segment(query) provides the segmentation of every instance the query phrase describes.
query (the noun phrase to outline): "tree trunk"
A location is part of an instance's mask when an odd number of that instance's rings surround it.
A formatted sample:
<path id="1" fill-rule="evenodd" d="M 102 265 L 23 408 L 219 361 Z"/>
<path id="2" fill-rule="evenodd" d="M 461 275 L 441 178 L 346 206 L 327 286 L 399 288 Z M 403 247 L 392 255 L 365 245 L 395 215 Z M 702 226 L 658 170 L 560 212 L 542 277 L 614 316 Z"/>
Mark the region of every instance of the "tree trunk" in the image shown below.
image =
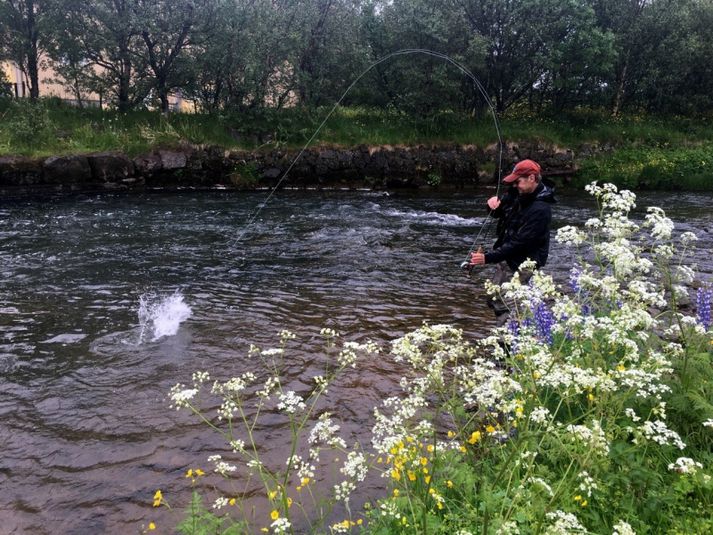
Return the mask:
<path id="1" fill-rule="evenodd" d="M 621 73 L 617 81 L 617 87 L 612 107 L 612 117 L 618 117 L 623 103 L 626 83 L 627 83 L 628 61 L 628 53 L 627 58 L 624 63 Z"/>
<path id="2" fill-rule="evenodd" d="M 38 43 L 38 35 L 35 18 L 34 9 L 34 0 L 27 0 L 27 73 L 30 84 L 30 98 L 36 101 L 39 97 L 39 83 L 38 66 L 39 62 Z"/>

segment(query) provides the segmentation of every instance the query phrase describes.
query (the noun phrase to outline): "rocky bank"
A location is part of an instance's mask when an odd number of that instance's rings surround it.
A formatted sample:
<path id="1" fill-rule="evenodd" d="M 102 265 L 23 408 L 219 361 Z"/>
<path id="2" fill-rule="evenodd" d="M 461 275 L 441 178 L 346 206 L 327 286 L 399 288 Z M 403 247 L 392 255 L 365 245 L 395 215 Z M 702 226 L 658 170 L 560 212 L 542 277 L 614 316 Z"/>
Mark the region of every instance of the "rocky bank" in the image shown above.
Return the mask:
<path id="1" fill-rule="evenodd" d="M 115 152 L 60 156 L 38 159 L 9 156 L 0 157 L 0 194 L 4 198 L 29 195 L 34 193 L 79 192 L 192 188 L 205 189 L 220 187 L 239 189 L 252 189 L 272 187 L 278 183 L 284 187 L 362 188 L 382 189 L 431 187 L 461 188 L 493 183 L 496 179 L 497 164 L 500 154 L 497 146 L 482 147 L 457 145 L 423 146 L 358 146 L 349 148 L 317 147 L 306 150 L 295 160 L 299 150 L 226 150 L 218 147 L 187 145 L 157 150 L 134 158 Z M 572 150 L 550 145 L 526 143 L 510 143 L 502 150 L 502 168 L 505 173 L 521 158 L 533 158 L 542 164 L 544 175 L 572 176 L 577 170 L 577 157 L 588 155 L 597 148 L 588 147 Z"/>

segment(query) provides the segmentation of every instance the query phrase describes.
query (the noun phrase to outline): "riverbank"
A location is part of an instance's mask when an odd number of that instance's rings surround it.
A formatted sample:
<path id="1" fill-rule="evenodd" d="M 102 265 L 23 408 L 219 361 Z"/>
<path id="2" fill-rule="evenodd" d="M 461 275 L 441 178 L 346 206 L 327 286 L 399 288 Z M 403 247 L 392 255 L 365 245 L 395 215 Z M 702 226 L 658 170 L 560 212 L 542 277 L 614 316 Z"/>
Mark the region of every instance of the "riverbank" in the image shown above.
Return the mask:
<path id="1" fill-rule="evenodd" d="M 326 123 L 320 135 L 291 167 L 292 162 L 326 115 L 327 110 L 271 110 L 258 116 L 223 116 L 180 114 L 164 117 L 154 112 L 138 111 L 127 114 L 98 110 L 79 110 L 50 102 L 5 104 L 0 125 L 0 194 L 13 196 L 58 191 L 142 190 L 148 188 L 227 188 L 254 189 L 274 186 L 278 181 L 292 187 L 389 188 L 461 188 L 495 182 L 501 154 L 492 118 L 444 114 L 430 118 L 412 118 L 396 112 L 342 108 Z M 616 119 L 589 110 L 552 119 L 511 115 L 499 121 L 505 145 L 502 154 L 502 171 L 506 171 L 519 159 L 529 157 L 542 162 L 545 173 L 578 187 L 597 179 L 633 189 L 709 190 L 713 188 L 713 128 L 706 122 L 681 118 L 631 117 Z"/>
<path id="2" fill-rule="evenodd" d="M 274 186 L 279 183 L 283 186 L 302 187 L 390 189 L 395 188 L 462 188 L 494 183 L 497 175 L 497 160 L 502 159 L 502 171 L 509 170 L 515 161 L 524 158 L 540 160 L 548 176 L 557 176 L 569 181 L 578 171 L 577 154 L 588 154 L 601 148 L 588 146 L 577 151 L 539 143 L 510 143 L 501 152 L 497 144 L 482 148 L 474 145 L 448 145 L 325 147 L 310 148 L 301 153 L 298 149 L 275 150 L 226 150 L 220 147 L 183 144 L 175 147 L 158 149 L 133 157 L 121 152 L 106 152 L 38 158 L 0 156 L 0 193 L 8 197 L 38 192 L 142 190 L 156 188 L 181 188 L 210 189 L 218 187 L 237 189 L 254 189 Z"/>

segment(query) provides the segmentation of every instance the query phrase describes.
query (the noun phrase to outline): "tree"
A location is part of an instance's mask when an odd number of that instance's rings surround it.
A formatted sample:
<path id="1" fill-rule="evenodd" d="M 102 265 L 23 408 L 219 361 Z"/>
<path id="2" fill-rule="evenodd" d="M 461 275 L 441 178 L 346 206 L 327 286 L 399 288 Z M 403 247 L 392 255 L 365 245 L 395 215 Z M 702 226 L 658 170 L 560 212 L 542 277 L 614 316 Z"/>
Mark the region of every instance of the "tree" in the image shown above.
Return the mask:
<path id="1" fill-rule="evenodd" d="M 137 54 L 147 66 L 152 78 L 152 84 L 160 103 L 160 108 L 163 113 L 170 111 L 168 97 L 171 90 L 188 85 L 188 65 L 184 57 L 186 50 L 199 44 L 206 36 L 209 31 L 207 24 L 215 19 L 213 12 L 216 5 L 212 0 L 134 0 L 134 14 L 137 29 L 143 45 L 137 50 Z"/>
<path id="2" fill-rule="evenodd" d="M 93 0 L 88 2 L 80 0 L 57 0 L 53 14 L 55 30 L 50 55 L 56 70 L 67 81 L 68 85 L 81 84 L 85 89 L 112 96 L 119 110 L 126 111 L 144 99 L 149 91 L 145 66 L 136 53 L 141 42 L 134 12 L 135 0 Z"/>
<path id="3" fill-rule="evenodd" d="M 36 100 L 39 96 L 39 69 L 42 51 L 45 44 L 43 30 L 46 20 L 44 15 L 48 6 L 48 0 L 0 0 L 0 25 L 3 29 L 5 56 L 16 63 L 28 80 L 30 88 L 30 97 Z"/>

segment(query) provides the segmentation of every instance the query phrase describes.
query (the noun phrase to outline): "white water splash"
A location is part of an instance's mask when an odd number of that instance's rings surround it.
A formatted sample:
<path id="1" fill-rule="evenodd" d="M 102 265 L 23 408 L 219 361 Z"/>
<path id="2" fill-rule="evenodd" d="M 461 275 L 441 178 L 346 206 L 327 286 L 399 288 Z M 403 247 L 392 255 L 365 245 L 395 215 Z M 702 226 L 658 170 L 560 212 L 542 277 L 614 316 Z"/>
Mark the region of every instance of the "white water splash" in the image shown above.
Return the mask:
<path id="1" fill-rule="evenodd" d="M 139 343 L 143 342 L 146 334 L 152 335 L 151 341 L 155 341 L 162 337 L 175 335 L 178 331 L 180 324 L 191 316 L 192 310 L 184 301 L 184 296 L 177 291 L 169 296 L 164 296 L 148 293 L 141 296 L 139 300 L 139 309 L 138 313 L 141 330 L 140 329 Z"/>
<path id="2" fill-rule="evenodd" d="M 471 226 L 483 223 L 483 218 L 464 218 L 454 214 L 445 214 L 431 211 L 409 210 L 388 209 L 383 212 L 385 215 L 419 223 L 441 226 Z"/>

